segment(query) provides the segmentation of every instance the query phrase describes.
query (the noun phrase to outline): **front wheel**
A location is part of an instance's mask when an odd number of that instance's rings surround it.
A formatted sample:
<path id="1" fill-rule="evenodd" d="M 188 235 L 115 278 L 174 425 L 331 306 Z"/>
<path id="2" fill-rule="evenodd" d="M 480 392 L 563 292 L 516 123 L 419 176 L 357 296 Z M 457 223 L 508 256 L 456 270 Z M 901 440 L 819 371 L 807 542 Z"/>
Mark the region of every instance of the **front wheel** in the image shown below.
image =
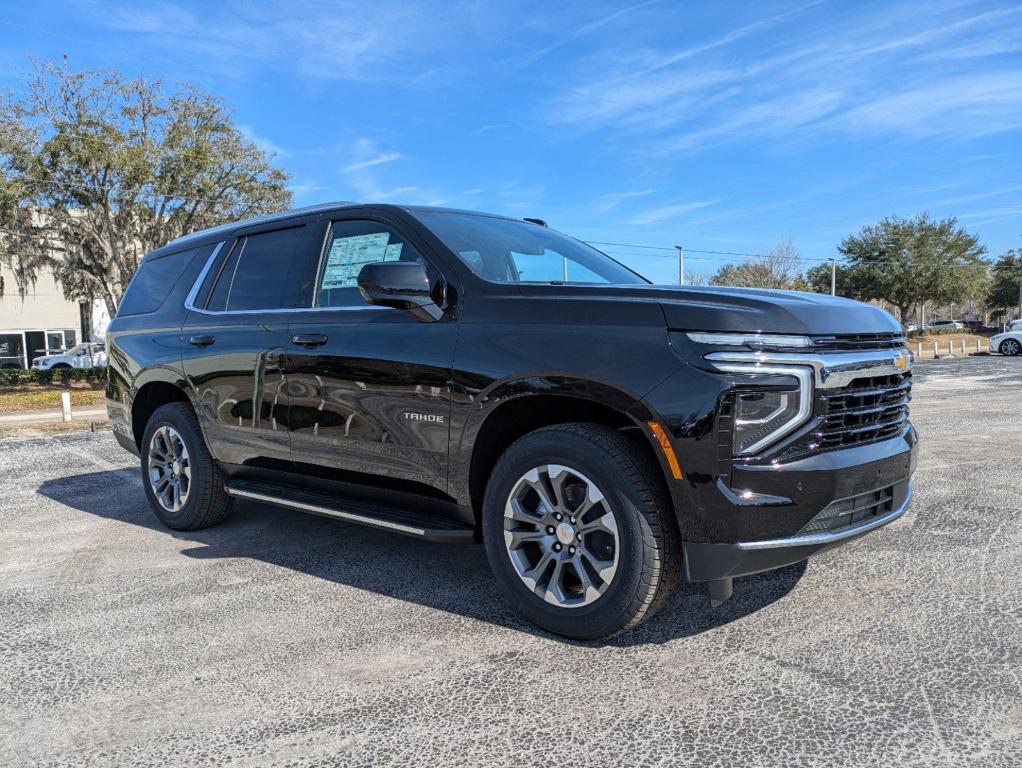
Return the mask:
<path id="1" fill-rule="evenodd" d="M 1022 343 L 1015 339 L 1010 338 L 1001 343 L 999 350 L 1003 355 L 1010 356 L 1015 356 L 1022 353 Z"/>
<path id="2" fill-rule="evenodd" d="M 230 508 L 231 498 L 225 491 L 223 473 L 207 449 L 195 414 L 186 403 L 174 402 L 158 407 L 146 425 L 140 452 L 144 487 L 151 507 L 158 518 L 168 527 L 175 530 L 194 530 L 214 525 L 223 520 Z"/>
<path id="3" fill-rule="evenodd" d="M 649 454 L 622 434 L 604 426 L 589 424 L 564 424 L 537 430 L 514 443 L 499 460 L 487 486 L 483 509 L 483 533 L 487 555 L 499 587 L 520 612 L 536 624 L 555 633 L 577 639 L 601 639 L 634 628 L 661 607 L 677 583 L 681 561 L 679 537 L 658 466 Z"/>

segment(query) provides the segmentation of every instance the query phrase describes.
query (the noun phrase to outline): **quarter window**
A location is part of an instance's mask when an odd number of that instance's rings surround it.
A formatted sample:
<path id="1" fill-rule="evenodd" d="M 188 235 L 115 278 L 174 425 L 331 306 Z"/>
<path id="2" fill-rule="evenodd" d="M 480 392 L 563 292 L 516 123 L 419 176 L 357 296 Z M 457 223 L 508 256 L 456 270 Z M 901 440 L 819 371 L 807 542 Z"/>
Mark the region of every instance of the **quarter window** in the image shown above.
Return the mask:
<path id="1" fill-rule="evenodd" d="M 201 254 L 202 259 L 207 259 L 214 246 L 210 245 L 177 252 L 153 259 L 145 259 L 139 267 L 118 307 L 118 316 L 135 315 L 153 312 L 160 308 L 173 287 L 192 259 Z"/>
<path id="2" fill-rule="evenodd" d="M 367 264 L 384 261 L 415 261 L 425 263 L 420 254 L 396 231 L 382 223 L 364 220 L 337 221 L 332 224 L 319 270 L 314 307 L 333 307 L 366 306 L 357 288 L 357 279 L 362 268 Z"/>

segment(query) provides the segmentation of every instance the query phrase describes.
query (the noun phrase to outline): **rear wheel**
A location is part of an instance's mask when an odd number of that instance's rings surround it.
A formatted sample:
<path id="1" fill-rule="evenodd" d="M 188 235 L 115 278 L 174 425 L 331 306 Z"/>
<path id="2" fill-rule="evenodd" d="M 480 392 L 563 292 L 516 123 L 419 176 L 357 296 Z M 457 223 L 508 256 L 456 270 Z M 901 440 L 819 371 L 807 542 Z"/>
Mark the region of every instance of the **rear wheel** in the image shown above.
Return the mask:
<path id="1" fill-rule="evenodd" d="M 1015 339 L 1010 338 L 1001 343 L 999 350 L 1003 355 L 1010 356 L 1014 356 L 1019 355 L 1022 350 L 1022 343 Z"/>
<path id="2" fill-rule="evenodd" d="M 206 447 L 195 414 L 187 404 L 176 402 L 160 406 L 151 416 L 144 432 L 141 449 L 141 461 L 145 491 L 154 512 L 164 525 L 176 530 L 193 530 L 214 525 L 224 519 L 231 505 L 231 497 L 226 494 L 223 474 Z"/>
<path id="3" fill-rule="evenodd" d="M 603 638 L 633 628 L 653 614 L 668 598 L 678 578 L 681 558 L 678 533 L 658 467 L 646 451 L 613 429 L 593 424 L 567 424 L 536 430 L 513 444 L 500 459 L 487 486 L 483 512 L 483 531 L 487 555 L 499 586 L 515 607 L 534 623 L 559 634 L 578 639 Z"/>

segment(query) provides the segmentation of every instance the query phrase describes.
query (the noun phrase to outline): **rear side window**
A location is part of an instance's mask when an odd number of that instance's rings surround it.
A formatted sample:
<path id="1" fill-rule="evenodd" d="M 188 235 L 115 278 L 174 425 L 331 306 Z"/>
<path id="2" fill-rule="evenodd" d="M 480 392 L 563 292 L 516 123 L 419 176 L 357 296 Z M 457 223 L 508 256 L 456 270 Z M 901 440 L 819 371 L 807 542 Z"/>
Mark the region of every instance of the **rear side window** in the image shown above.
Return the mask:
<path id="1" fill-rule="evenodd" d="M 151 313 L 159 309 L 182 274 L 195 256 L 206 260 L 212 251 L 213 245 L 207 245 L 143 261 L 129 285 L 119 305 L 117 315 L 122 316 Z"/>
<path id="2" fill-rule="evenodd" d="M 298 248 L 303 241 L 306 231 L 304 226 L 249 235 L 237 243 L 225 263 L 206 309 L 217 311 L 238 311 L 286 308 L 295 302 L 287 299 L 288 274 Z"/>

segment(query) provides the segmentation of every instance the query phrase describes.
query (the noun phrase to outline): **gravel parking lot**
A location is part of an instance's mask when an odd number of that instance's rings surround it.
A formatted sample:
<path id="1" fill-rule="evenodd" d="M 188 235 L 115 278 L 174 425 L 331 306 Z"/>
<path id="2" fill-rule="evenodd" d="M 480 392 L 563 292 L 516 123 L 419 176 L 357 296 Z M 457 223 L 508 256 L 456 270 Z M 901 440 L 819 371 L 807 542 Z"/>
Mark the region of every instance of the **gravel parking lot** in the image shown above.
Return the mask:
<path id="1" fill-rule="evenodd" d="M 516 615 L 496 593 L 481 548 L 436 545 L 261 505 L 241 502 L 226 525 L 184 536 L 161 528 L 147 508 L 134 458 L 118 448 L 109 433 L 11 438 L 0 443 L 0 761 L 10 765 L 480 765 L 907 766 L 1022 766 L 1022 408 L 1022 360 L 978 357 L 918 365 L 912 417 L 924 440 L 913 508 L 885 530 L 796 567 L 736 581 L 734 599 L 712 611 L 702 588 L 683 585 L 667 608 L 643 628 L 605 644 L 576 644 L 538 632 Z"/>

